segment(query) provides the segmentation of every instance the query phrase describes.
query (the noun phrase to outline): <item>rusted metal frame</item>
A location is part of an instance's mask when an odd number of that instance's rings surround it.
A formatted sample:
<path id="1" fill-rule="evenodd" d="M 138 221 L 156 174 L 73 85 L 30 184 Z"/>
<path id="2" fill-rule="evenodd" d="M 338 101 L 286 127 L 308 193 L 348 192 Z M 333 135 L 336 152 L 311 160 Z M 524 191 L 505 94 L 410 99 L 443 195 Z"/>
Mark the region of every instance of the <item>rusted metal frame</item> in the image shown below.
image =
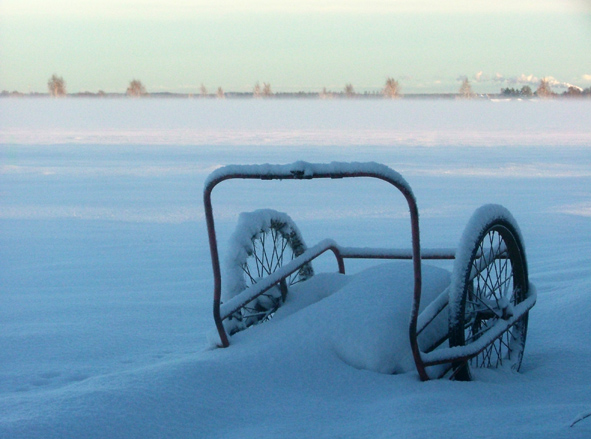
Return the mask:
<path id="1" fill-rule="evenodd" d="M 410 260 L 413 258 L 412 249 L 398 249 L 368 248 L 346 247 L 339 246 L 343 258 L 348 259 L 385 259 Z M 455 259 L 455 249 L 428 249 L 422 248 L 420 257 L 424 260 L 451 260 Z"/>
<path id="2" fill-rule="evenodd" d="M 416 335 L 418 312 L 420 304 L 422 283 L 421 272 L 421 261 L 419 219 L 418 210 L 415 198 L 411 190 L 398 181 L 387 176 L 371 172 L 324 172 L 304 176 L 298 173 L 264 174 L 238 173 L 223 174 L 209 181 L 204 190 L 204 205 L 214 279 L 214 319 L 223 347 L 229 346 L 229 340 L 222 323 L 220 314 L 221 294 L 221 274 L 211 199 L 211 194 L 215 186 L 223 181 L 231 179 L 296 180 L 318 178 L 346 178 L 367 177 L 380 179 L 393 185 L 403 194 L 409 207 L 411 225 L 412 253 L 414 280 L 413 302 L 409 327 L 409 334 L 412 352 L 419 375 L 422 380 L 429 380 L 422 361 Z"/>
<path id="3" fill-rule="evenodd" d="M 427 353 L 423 353 L 423 357 L 422 361 L 425 366 L 431 366 L 448 363 L 466 361 L 476 356 L 493 343 L 507 331 L 511 327 L 517 323 L 520 319 L 524 318 L 531 308 L 536 304 L 536 293 L 531 293 L 524 301 L 515 306 L 516 314 L 507 320 L 500 320 L 491 328 L 486 332 L 487 336 L 480 338 L 473 342 L 466 345 L 437 350 Z"/>
<path id="4" fill-rule="evenodd" d="M 208 182 L 204 192 L 204 202 L 214 277 L 214 319 L 224 348 L 230 345 L 220 314 L 221 278 L 216 236 L 211 201 L 211 195 L 213 188 L 224 180 L 233 179 L 260 179 L 264 180 L 283 179 L 341 178 L 362 177 L 369 177 L 381 179 L 395 186 L 406 198 L 410 212 L 412 243 L 411 256 L 376 254 L 372 255 L 367 253 L 356 255 L 352 251 L 348 254 L 339 256 L 335 252 L 339 265 L 339 271 L 344 272 L 343 258 L 406 259 L 413 259 L 414 283 L 413 301 L 410 318 L 409 333 L 411 348 L 416 367 L 422 381 L 430 379 L 425 367 L 447 364 L 453 361 L 465 361 L 477 355 L 502 335 L 509 328 L 526 315 L 536 301 L 535 293 L 529 295 L 525 301 L 515 307 L 516 315 L 506 321 L 500 321 L 492 328 L 493 336 L 485 337 L 489 340 L 484 343 L 478 341 L 462 347 L 448 348 L 422 354 L 418 345 L 417 325 L 421 294 L 421 261 L 420 236 L 417 205 L 413 195 L 409 188 L 395 180 L 380 174 L 368 172 L 334 172 L 332 173 L 321 173 L 303 176 L 299 174 L 259 174 L 255 175 L 248 173 L 225 174 Z M 453 259 L 453 255 L 426 255 L 425 259 Z M 438 309 L 437 314 L 445 308 L 445 304 Z M 429 323 L 421 324 L 421 330 Z M 465 349 L 472 345 L 472 349 Z M 336 247 L 333 251 L 339 252 Z"/>
<path id="5" fill-rule="evenodd" d="M 219 260 L 219 255 L 211 199 L 211 194 L 214 187 L 227 178 L 219 178 L 219 179 L 211 181 L 206 186 L 204 190 L 204 208 L 206 220 L 212 265 L 214 280 L 213 316 L 213 318 L 223 347 L 229 347 L 229 340 L 222 322 L 220 314 L 221 294 L 221 272 Z"/>
<path id="6" fill-rule="evenodd" d="M 299 256 L 255 284 L 239 293 L 229 301 L 220 306 L 220 316 L 222 321 L 229 317 L 235 312 L 247 304 L 263 294 L 297 271 L 305 264 L 312 261 L 328 251 L 332 251 L 338 263 L 339 273 L 345 274 L 344 261 L 335 242 L 331 240 L 325 240 L 315 246 L 307 250 Z"/>
<path id="7" fill-rule="evenodd" d="M 454 363 L 459 362 L 468 361 L 479 354 L 499 338 L 502 337 L 506 330 L 515 325 L 520 320 L 525 317 L 535 302 L 535 297 L 533 300 L 533 304 L 527 306 L 527 310 L 522 314 L 516 317 L 515 320 L 504 329 L 496 329 L 500 332 L 486 343 L 475 348 L 467 355 L 463 356 L 456 356 L 452 358 L 442 357 L 436 360 L 427 360 L 423 359 L 426 367 L 445 367 L 439 370 L 436 377 L 440 379 L 446 376 L 446 375 L 452 368 Z M 424 357 L 428 357 L 429 353 L 434 351 L 438 347 L 449 337 L 446 333 L 446 336 L 434 344 L 433 348 L 423 354 Z M 450 380 L 453 380 L 457 371 L 456 369 L 449 377 Z M 444 350 L 449 351 L 450 347 Z"/>

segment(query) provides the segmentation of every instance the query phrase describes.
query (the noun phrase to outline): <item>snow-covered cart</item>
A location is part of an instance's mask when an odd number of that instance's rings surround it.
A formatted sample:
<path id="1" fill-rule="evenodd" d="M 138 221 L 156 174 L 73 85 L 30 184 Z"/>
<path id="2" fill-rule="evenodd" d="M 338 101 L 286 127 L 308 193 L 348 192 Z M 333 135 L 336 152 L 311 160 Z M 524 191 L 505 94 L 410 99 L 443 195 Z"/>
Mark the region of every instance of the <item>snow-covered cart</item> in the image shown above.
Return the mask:
<path id="1" fill-rule="evenodd" d="M 444 376 L 468 381 L 473 367 L 510 367 L 517 371 L 521 365 L 527 332 L 528 312 L 536 302 L 535 288 L 529 284 L 526 258 L 519 229 L 511 214 L 500 205 L 486 205 L 476 210 L 465 229 L 457 249 L 420 249 L 418 208 L 411 188 L 401 175 L 387 166 L 375 163 L 341 163 L 319 164 L 297 162 L 289 165 L 236 165 L 219 168 L 210 175 L 205 183 L 204 200 L 214 278 L 214 319 L 221 344 L 225 347 L 230 346 L 230 335 L 271 318 L 284 301 L 293 285 L 308 280 L 314 273 L 310 262 L 326 252 L 334 253 L 340 273 L 345 274 L 344 260 L 350 258 L 383 259 L 410 259 L 414 275 L 414 288 L 409 327 L 410 349 L 421 380 Z M 410 213 L 412 249 L 390 249 L 342 247 L 329 238 L 307 249 L 297 227 L 286 214 L 270 210 L 263 210 L 241 215 L 238 229 L 233 236 L 232 255 L 223 295 L 221 274 L 211 197 L 214 187 L 225 180 L 236 179 L 285 180 L 336 179 L 362 177 L 379 179 L 396 187 L 406 200 Z M 422 284 L 421 259 L 455 259 L 450 284 L 426 306 L 421 306 Z"/>

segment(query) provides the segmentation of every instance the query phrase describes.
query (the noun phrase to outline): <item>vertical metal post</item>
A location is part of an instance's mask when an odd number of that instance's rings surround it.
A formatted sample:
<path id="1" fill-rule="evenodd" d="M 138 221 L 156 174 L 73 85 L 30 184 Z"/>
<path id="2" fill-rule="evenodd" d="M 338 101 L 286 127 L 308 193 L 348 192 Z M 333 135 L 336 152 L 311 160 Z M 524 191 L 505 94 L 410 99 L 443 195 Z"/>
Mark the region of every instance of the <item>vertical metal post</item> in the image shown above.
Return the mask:
<path id="1" fill-rule="evenodd" d="M 213 311 L 214 321 L 219 334 L 223 347 L 229 347 L 229 342 L 228 337 L 226 332 L 220 315 L 221 293 L 221 274 L 219 258 L 211 200 L 211 193 L 213 188 L 219 181 L 214 181 L 209 183 L 204 191 L 204 207 L 207 227 L 214 280 L 214 290 Z"/>

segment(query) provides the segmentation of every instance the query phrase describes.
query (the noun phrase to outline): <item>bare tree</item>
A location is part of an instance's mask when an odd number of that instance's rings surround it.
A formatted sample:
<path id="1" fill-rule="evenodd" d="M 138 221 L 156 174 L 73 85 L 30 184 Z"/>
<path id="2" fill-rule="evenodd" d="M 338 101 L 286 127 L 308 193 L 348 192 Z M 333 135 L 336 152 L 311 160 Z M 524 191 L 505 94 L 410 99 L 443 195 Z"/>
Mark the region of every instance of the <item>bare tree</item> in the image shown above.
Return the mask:
<path id="1" fill-rule="evenodd" d="M 258 98 L 261 97 L 261 88 L 259 82 L 257 81 L 253 89 L 253 96 L 254 98 Z"/>
<path id="2" fill-rule="evenodd" d="M 48 82 L 48 87 L 50 95 L 54 97 L 64 97 L 66 94 L 66 85 L 64 80 L 62 77 L 58 77 L 55 73 L 51 77 Z"/>
<path id="3" fill-rule="evenodd" d="M 323 87 L 322 91 L 319 93 L 319 97 L 322 99 L 329 99 L 333 98 L 333 93 L 328 91 L 327 91 L 326 87 Z"/>
<path id="4" fill-rule="evenodd" d="M 218 87 L 216 95 L 218 99 L 222 99 L 225 98 L 225 94 L 222 88 L 223 87 Z"/>
<path id="5" fill-rule="evenodd" d="M 536 91 L 536 95 L 539 97 L 546 98 L 552 97 L 553 93 L 550 86 L 549 81 L 547 78 L 542 78 L 538 87 Z"/>
<path id="6" fill-rule="evenodd" d="M 383 90 L 383 93 L 384 97 L 389 98 L 395 98 L 399 97 L 399 82 L 394 79 L 390 77 L 389 76 L 386 80 L 385 86 Z"/>
<path id="7" fill-rule="evenodd" d="M 355 96 L 356 94 L 353 86 L 350 82 L 345 85 L 344 92 L 346 96 L 346 97 L 351 98 Z"/>
<path id="8" fill-rule="evenodd" d="M 461 98 L 469 99 L 474 97 L 475 95 L 473 91 L 470 83 L 468 79 L 464 78 L 461 86 L 459 90 L 459 94 Z"/>
<path id="9" fill-rule="evenodd" d="M 272 92 L 270 83 L 263 83 L 263 87 L 262 94 L 264 97 L 268 97 L 272 96 L 273 93 Z"/>
<path id="10" fill-rule="evenodd" d="M 137 80 L 138 79 L 133 79 L 130 83 L 127 89 L 126 93 L 128 96 L 135 97 L 139 97 L 147 95 L 146 89 L 145 88 L 141 81 Z"/>
<path id="11" fill-rule="evenodd" d="M 205 84 L 201 84 L 200 89 L 200 96 L 203 98 L 207 97 L 207 88 L 203 85 Z"/>

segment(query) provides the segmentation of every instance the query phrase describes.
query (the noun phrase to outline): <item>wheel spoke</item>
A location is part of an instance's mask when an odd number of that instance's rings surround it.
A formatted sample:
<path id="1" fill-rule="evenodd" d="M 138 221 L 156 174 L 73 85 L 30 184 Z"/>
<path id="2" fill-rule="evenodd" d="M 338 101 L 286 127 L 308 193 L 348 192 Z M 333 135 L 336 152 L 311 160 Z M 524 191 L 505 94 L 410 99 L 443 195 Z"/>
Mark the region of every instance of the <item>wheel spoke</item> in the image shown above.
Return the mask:
<path id="1" fill-rule="evenodd" d="M 277 259 L 277 263 L 275 267 L 274 266 L 274 271 L 278 268 L 283 265 L 284 254 L 287 247 L 289 243 L 287 240 L 283 239 L 282 242 L 281 248 L 281 252 L 279 254 Z"/>
<path id="2" fill-rule="evenodd" d="M 488 305 L 480 296 L 472 294 L 474 295 L 471 296 L 478 300 L 478 302 L 482 304 L 486 308 L 490 310 L 493 313 L 498 316 L 499 310 L 497 309 L 495 309 Z M 474 301 L 468 301 L 466 302 L 474 305 L 476 305 L 476 302 Z M 474 311 L 477 312 L 479 311 Z"/>
<path id="3" fill-rule="evenodd" d="M 476 279 L 477 290 L 477 294 L 481 294 L 485 297 L 489 297 L 490 295 L 489 291 L 491 290 L 490 279 L 491 271 L 490 269 L 491 261 L 487 266 L 482 269 Z M 494 259 L 493 262 L 494 264 Z"/>
<path id="4" fill-rule="evenodd" d="M 256 281 L 253 277 L 250 272 L 250 268 L 248 264 L 246 263 L 241 267 L 243 268 L 243 272 L 248 276 L 251 281 L 251 285 L 252 284 L 256 283 Z"/>
<path id="5" fill-rule="evenodd" d="M 483 354 L 482 363 L 481 367 L 489 367 L 491 363 L 491 350 L 492 350 L 491 346 L 488 346 L 484 352 L 483 350 Z"/>
<path id="6" fill-rule="evenodd" d="M 489 329 L 489 326 L 485 324 L 484 326 L 475 333 L 473 331 L 471 336 L 472 337 L 470 337 L 466 339 L 466 343 L 470 342 L 477 339 Z"/>
<path id="7" fill-rule="evenodd" d="M 499 342 L 498 344 L 496 340 L 495 342 L 493 342 L 491 346 L 493 347 L 496 354 L 497 363 L 495 366 L 501 365 L 502 367 L 502 363 L 501 346 Z"/>
<path id="8" fill-rule="evenodd" d="M 301 282 L 303 282 L 303 278 L 302 280 L 299 276 L 294 276 L 294 278 L 289 284 L 290 286 L 293 285 L 297 284 Z"/>
<path id="9" fill-rule="evenodd" d="M 503 336 L 499 338 L 500 342 L 500 344 L 505 346 L 506 347 L 508 351 L 510 351 L 510 347 L 508 341 L 503 340 L 503 338 L 506 334 L 508 336 L 509 331 L 506 331 L 506 332 Z"/>
<path id="10" fill-rule="evenodd" d="M 485 232 L 479 235 L 470 263 L 470 271 L 465 283 L 461 308 L 463 312 L 458 319 L 459 324 L 450 330 L 450 346 L 467 345 L 473 343 L 494 327 L 499 320 L 507 317 L 507 308 L 519 304 L 525 297 L 523 291 L 527 291 L 527 275 L 522 256 L 523 251 L 519 242 L 514 239 L 518 235 L 508 223 L 493 219 Z M 482 367 L 492 368 L 508 366 L 515 370 L 519 369 L 525 340 L 527 320 L 527 316 L 510 327 L 491 343 L 486 346 L 480 353 L 468 361 L 471 368 Z M 470 372 L 461 372 L 461 377 L 470 378 Z M 461 369 L 461 363 L 453 366 L 457 371 Z"/>
<path id="11" fill-rule="evenodd" d="M 266 240 L 267 234 L 263 234 L 262 247 L 262 254 L 261 258 L 263 265 L 263 267 L 267 275 L 269 275 L 272 273 L 270 264 L 269 263 L 269 259 L 267 253 L 267 249 Z"/>
<path id="12" fill-rule="evenodd" d="M 500 267 L 500 263 L 501 263 L 499 259 L 495 259 L 494 267 L 495 273 L 495 284 L 492 291 L 496 301 L 498 306 L 498 300 L 501 298 L 497 296 L 496 292 L 499 291 L 499 284 L 501 280 L 502 276 L 502 267 Z M 499 238 L 499 247 L 502 241 Z"/>
<path id="13" fill-rule="evenodd" d="M 303 242 L 293 227 L 280 216 L 281 219 L 272 218 L 270 222 L 266 222 L 261 225 L 259 231 L 251 237 L 251 245 L 245 249 L 247 256 L 240 266 L 246 285 L 254 285 L 262 279 L 274 273 L 286 263 L 296 258 L 296 251 L 299 255 L 305 250 Z M 270 290 L 257 296 L 230 317 L 241 323 L 231 329 L 232 334 L 258 323 L 271 319 L 276 311 L 283 302 L 288 292 L 287 286 L 302 282 L 314 274 L 308 262 L 281 281 L 281 286 Z"/>
<path id="14" fill-rule="evenodd" d="M 275 258 L 277 255 L 277 247 L 278 231 L 277 231 L 273 229 L 272 228 L 271 233 L 273 241 L 271 257 L 269 264 L 270 267 L 274 267 L 274 262 Z"/>
<path id="15" fill-rule="evenodd" d="M 254 259 L 256 263 L 257 273 L 259 278 L 263 277 L 263 266 L 262 261 L 257 253 L 257 247 L 256 242 L 253 241 L 253 253 Z"/>
<path id="16" fill-rule="evenodd" d="M 477 258 L 475 258 L 472 264 L 472 268 L 471 273 L 469 280 L 472 280 L 478 276 L 480 272 L 485 270 L 488 265 L 496 258 L 503 258 L 506 252 L 506 248 L 500 249 L 500 252 L 498 254 L 494 254 L 491 249 L 488 249 L 488 252 L 484 250 L 483 243 L 480 244 L 479 252 L 477 252 Z"/>

